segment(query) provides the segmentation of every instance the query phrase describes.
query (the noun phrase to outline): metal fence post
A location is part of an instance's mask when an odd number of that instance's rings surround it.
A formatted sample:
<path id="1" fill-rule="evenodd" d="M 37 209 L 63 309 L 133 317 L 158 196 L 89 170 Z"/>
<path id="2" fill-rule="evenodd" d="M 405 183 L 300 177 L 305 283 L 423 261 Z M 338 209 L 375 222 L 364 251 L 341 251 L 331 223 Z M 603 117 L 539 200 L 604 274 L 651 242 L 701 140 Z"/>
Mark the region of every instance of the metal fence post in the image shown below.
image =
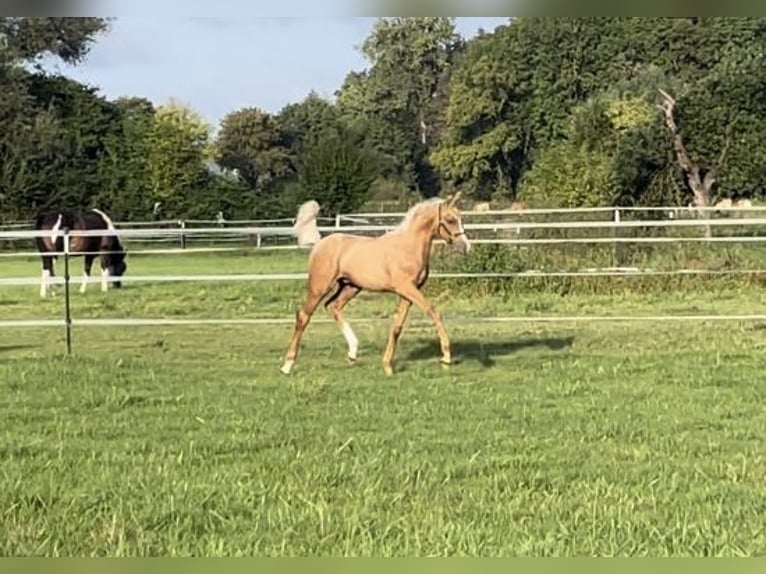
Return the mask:
<path id="1" fill-rule="evenodd" d="M 70 261 L 69 257 L 70 251 L 70 246 L 69 229 L 66 229 L 64 233 L 64 274 L 65 310 L 66 345 L 67 355 L 71 355 L 72 349 L 71 322 L 71 309 L 70 286 L 70 270 L 69 265 Z"/>
<path id="2" fill-rule="evenodd" d="M 186 249 L 186 236 L 184 232 L 182 230 L 180 237 L 180 244 L 182 249 Z M 181 220 L 178 223 L 180 228 L 183 230 L 187 227 L 185 221 Z"/>
<path id="3" fill-rule="evenodd" d="M 622 247 L 621 243 L 617 240 L 619 233 L 617 225 L 621 222 L 621 214 L 619 208 L 614 208 L 613 220 L 616 225 L 613 230 L 613 237 L 615 240 L 613 246 L 613 263 L 614 267 L 622 267 Z"/>

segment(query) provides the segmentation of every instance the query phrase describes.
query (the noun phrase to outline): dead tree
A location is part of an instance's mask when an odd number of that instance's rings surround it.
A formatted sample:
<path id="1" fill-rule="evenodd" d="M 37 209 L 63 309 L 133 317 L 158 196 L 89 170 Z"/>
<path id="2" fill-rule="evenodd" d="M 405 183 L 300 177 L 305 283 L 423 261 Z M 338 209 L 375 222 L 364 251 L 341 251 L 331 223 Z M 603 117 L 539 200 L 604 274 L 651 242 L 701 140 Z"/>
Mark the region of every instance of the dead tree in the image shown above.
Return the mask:
<path id="1" fill-rule="evenodd" d="M 693 195 L 693 206 L 704 210 L 711 205 L 712 190 L 717 180 L 717 172 L 723 164 L 727 152 L 730 139 L 728 135 L 717 162 L 713 167 L 708 168 L 692 161 L 688 153 L 675 121 L 674 110 L 676 102 L 674 98 L 664 90 L 659 90 L 663 100 L 658 106 L 664 113 L 665 123 L 673 140 L 673 148 L 677 162 L 684 174 L 687 184 Z M 710 237 L 710 228 L 706 225 L 706 235 Z M 707 212 L 704 216 L 707 220 Z"/>

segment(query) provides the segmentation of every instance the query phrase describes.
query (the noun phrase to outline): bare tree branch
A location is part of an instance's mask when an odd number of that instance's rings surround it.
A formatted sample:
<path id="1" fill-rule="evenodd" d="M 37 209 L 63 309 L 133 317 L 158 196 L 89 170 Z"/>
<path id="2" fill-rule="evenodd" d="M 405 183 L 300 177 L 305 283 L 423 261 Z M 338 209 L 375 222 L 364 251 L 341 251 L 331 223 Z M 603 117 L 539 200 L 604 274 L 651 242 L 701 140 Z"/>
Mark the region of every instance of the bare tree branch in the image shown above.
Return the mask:
<path id="1" fill-rule="evenodd" d="M 715 168 L 716 172 L 721 169 L 723 165 L 729 149 L 731 141 L 731 133 L 733 129 L 733 126 L 736 122 L 737 118 L 735 117 L 733 120 L 727 124 L 724 144 L 716 164 Z"/>
<path id="2" fill-rule="evenodd" d="M 693 165 L 685 147 L 681 136 L 678 131 L 674 116 L 674 110 L 676 102 L 665 90 L 659 89 L 664 101 L 657 106 L 662 110 L 664 114 L 667 127 L 673 137 L 673 146 L 679 163 L 682 169 L 687 172 L 693 170 Z"/>
<path id="3" fill-rule="evenodd" d="M 702 183 L 703 189 L 710 190 L 716 181 L 716 169 L 712 169 L 706 173 L 703 179 Z"/>
<path id="4" fill-rule="evenodd" d="M 716 180 L 716 168 L 710 169 L 704 176 L 704 180 L 701 176 L 702 167 L 692 161 L 683 142 L 683 138 L 678 130 L 674 115 L 674 110 L 676 103 L 675 99 L 666 91 L 659 89 L 663 101 L 658 106 L 664 113 L 666 125 L 673 139 L 673 147 L 679 166 L 684 172 L 688 184 L 694 196 L 694 205 L 706 207 L 710 202 L 710 192 Z M 728 143 L 728 138 L 722 154 L 719 163 L 724 159 Z"/>

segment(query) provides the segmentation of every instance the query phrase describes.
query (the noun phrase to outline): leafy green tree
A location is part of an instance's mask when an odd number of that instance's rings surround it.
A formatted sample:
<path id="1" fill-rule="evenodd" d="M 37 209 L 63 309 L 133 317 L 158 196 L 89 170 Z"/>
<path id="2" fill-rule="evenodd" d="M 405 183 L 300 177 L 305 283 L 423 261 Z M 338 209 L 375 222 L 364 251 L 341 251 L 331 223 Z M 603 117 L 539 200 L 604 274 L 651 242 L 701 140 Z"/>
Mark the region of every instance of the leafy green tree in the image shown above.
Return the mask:
<path id="1" fill-rule="evenodd" d="M 72 142 L 65 137 L 63 125 L 73 126 L 71 114 L 57 112 L 58 99 L 50 95 L 56 80 L 46 80 L 39 71 L 41 59 L 45 56 L 51 56 L 72 64 L 77 64 L 86 56 L 95 37 L 108 28 L 108 20 L 100 18 L 48 18 L 0 17 L 0 202 L 1 220 L 26 218 L 52 201 L 48 194 L 56 187 L 54 182 L 66 176 L 60 172 L 62 160 Z M 58 81 L 57 86 L 65 91 L 68 95 L 77 99 L 73 82 Z M 78 101 L 95 100 L 92 94 L 81 93 Z"/>
<path id="2" fill-rule="evenodd" d="M 120 219 L 150 219 L 153 209 L 153 200 L 149 185 L 149 161 L 151 146 L 150 137 L 154 120 L 155 112 L 153 104 L 145 98 L 131 97 L 123 97 L 115 100 L 114 105 L 118 116 L 114 119 L 116 138 L 109 140 L 107 146 L 107 155 L 102 167 L 104 183 L 95 200 L 99 205 L 108 206 L 112 215 Z"/>
<path id="3" fill-rule="evenodd" d="M 288 150 L 286 139 L 276 118 L 272 115 L 258 108 L 250 107 L 231 112 L 223 120 L 214 147 L 214 156 L 219 165 L 230 170 L 236 170 L 252 189 L 262 192 L 273 182 L 294 173 L 293 161 Z"/>
<path id="4" fill-rule="evenodd" d="M 100 191 L 112 187 L 117 181 L 109 181 L 110 172 L 105 169 L 111 153 L 114 157 L 119 154 L 118 111 L 114 105 L 97 94 L 95 88 L 87 87 L 66 77 L 49 75 L 33 75 L 30 84 L 30 92 L 37 104 L 39 110 L 52 110 L 56 124 L 56 140 L 47 144 L 47 153 L 41 160 L 31 161 L 35 172 L 45 174 L 44 180 L 38 183 L 35 190 L 44 192 L 45 196 L 39 205 L 47 209 L 62 205 L 79 206 L 94 206 L 94 200 Z"/>
<path id="5" fill-rule="evenodd" d="M 300 200 L 313 199 L 318 201 L 324 212 L 332 214 L 355 211 L 366 201 L 371 186 L 378 174 L 376 159 L 374 153 L 357 146 L 349 139 L 330 132 L 315 141 L 308 146 L 301 160 L 298 173 L 301 192 Z"/>
<path id="6" fill-rule="evenodd" d="M 462 45 L 462 40 L 455 30 L 454 18 L 432 17 L 380 18 L 360 49 L 371 64 L 366 72 L 353 72 L 348 75 L 337 95 L 339 108 L 352 125 L 363 131 L 366 137 L 386 161 L 382 162 L 383 176 L 397 178 L 429 195 L 435 193 L 439 182 L 434 178 L 427 153 L 439 140 L 440 119 L 444 102 L 444 86 L 448 83 L 452 61 Z"/>
<path id="7" fill-rule="evenodd" d="M 302 101 L 285 106 L 278 114 L 277 122 L 285 144 L 289 151 L 290 156 L 293 160 L 301 155 L 305 147 L 313 144 L 321 137 L 331 132 L 338 134 L 347 133 L 347 127 L 335 105 L 312 91 Z"/>
<path id="8" fill-rule="evenodd" d="M 444 139 L 430 157 L 443 177 L 454 185 L 461 186 L 478 197 L 515 196 L 524 174 L 553 147 L 560 153 L 562 140 L 570 141 L 570 123 L 577 107 L 597 97 L 619 101 L 621 90 L 644 100 L 642 114 L 648 105 L 658 117 L 649 124 L 625 130 L 610 140 L 617 148 L 608 152 L 621 162 L 618 180 L 615 192 L 622 202 L 677 197 L 686 179 L 672 155 L 672 139 L 664 129 L 661 112 L 656 109 L 659 87 L 672 92 L 678 101 L 675 111 L 692 161 L 716 170 L 721 186 L 737 173 L 736 186 L 744 187 L 757 176 L 752 171 L 745 177 L 746 165 L 732 169 L 754 146 L 760 133 L 757 105 L 758 86 L 764 76 L 759 62 L 766 31 L 763 18 L 517 18 L 510 24 L 470 41 L 452 76 Z"/>
<path id="9" fill-rule="evenodd" d="M 206 162 L 210 159 L 209 140 L 211 128 L 197 112 L 176 100 L 171 100 L 168 104 L 158 107 L 148 135 L 147 175 L 149 196 L 152 202 L 160 205 L 161 212 L 167 216 L 179 216 L 193 208 L 199 201 L 199 193 L 207 179 Z"/>
<path id="10" fill-rule="evenodd" d="M 513 195 L 524 170 L 531 166 L 536 151 L 563 136 L 572 107 L 596 93 L 614 78 L 619 65 L 614 58 L 621 48 L 605 31 L 610 24 L 603 19 L 581 18 L 520 18 L 470 42 L 452 77 L 450 97 L 446 113 L 446 133 L 442 143 L 430 156 L 441 173 L 453 184 L 463 186 L 477 197 L 486 199 L 495 195 Z"/>
<path id="11" fill-rule="evenodd" d="M 667 187 L 667 148 L 662 127 L 652 103 L 644 96 L 627 91 L 609 90 L 574 108 L 563 136 L 539 152 L 531 168 L 525 172 L 519 185 L 518 198 L 536 206 L 565 207 L 602 206 L 632 204 L 666 204 L 672 197 L 673 187 Z"/>
<path id="12" fill-rule="evenodd" d="M 84 59 L 97 35 L 108 30 L 111 19 L 94 17 L 0 17 L 0 52 L 4 65 L 23 63 L 32 63 L 39 64 L 40 58 L 45 55 L 52 55 L 70 64 L 76 64 Z"/>

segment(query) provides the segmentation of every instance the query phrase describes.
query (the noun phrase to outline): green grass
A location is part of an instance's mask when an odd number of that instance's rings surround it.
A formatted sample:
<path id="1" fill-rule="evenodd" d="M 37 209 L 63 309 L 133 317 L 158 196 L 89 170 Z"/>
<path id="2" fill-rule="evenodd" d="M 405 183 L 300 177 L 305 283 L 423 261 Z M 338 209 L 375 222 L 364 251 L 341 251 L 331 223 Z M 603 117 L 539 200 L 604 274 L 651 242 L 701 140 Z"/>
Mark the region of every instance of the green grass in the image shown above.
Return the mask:
<path id="1" fill-rule="evenodd" d="M 442 371 L 433 328 L 414 310 L 398 349 L 395 376 L 385 377 L 379 364 L 395 300 L 370 293 L 349 305 L 349 317 L 362 343 L 358 365 L 346 365 L 344 340 L 334 325 L 317 321 L 310 325 L 293 375 L 285 378 L 278 370 L 292 326 L 74 328 L 75 357 L 64 357 L 62 329 L 2 329 L 0 342 L 0 555 L 533 555 L 754 555 L 766 552 L 765 386 L 759 357 L 766 351 L 766 333 L 761 322 L 474 324 L 460 320 L 473 316 L 765 313 L 766 299 L 756 287 L 642 294 L 626 289 L 621 296 L 518 293 L 472 298 L 435 282 L 429 291 L 444 316 L 460 363 Z M 122 291 L 73 293 L 74 317 L 283 317 L 291 315 L 302 294 L 301 281 L 273 283 L 186 283 L 128 284 Z M 137 274 L 303 271 L 301 258 L 294 254 L 268 258 L 183 256 L 169 269 L 161 258 L 134 258 L 130 272 Z M 36 286 L 0 287 L 0 319 L 61 317 L 61 296 L 40 302 Z M 2 266 L 3 276 L 39 275 L 34 260 Z"/>

